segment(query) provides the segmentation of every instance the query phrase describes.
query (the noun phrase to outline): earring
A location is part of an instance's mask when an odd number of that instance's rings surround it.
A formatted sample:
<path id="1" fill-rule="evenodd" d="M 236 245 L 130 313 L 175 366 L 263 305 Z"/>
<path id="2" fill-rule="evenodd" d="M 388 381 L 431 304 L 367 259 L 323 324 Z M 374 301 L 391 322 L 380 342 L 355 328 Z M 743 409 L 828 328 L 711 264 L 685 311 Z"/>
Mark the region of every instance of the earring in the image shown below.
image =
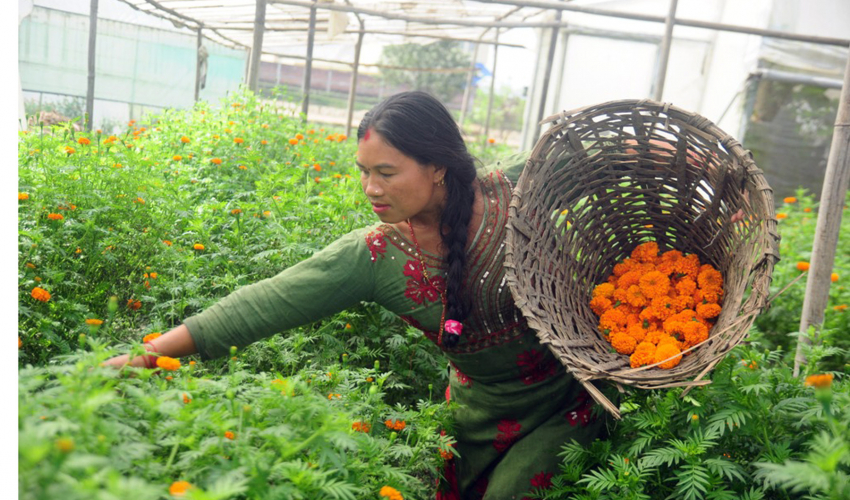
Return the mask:
<path id="1" fill-rule="evenodd" d="M 444 186 L 445 184 L 445 179 L 444 177 L 440 179 L 438 183 L 439 186 Z"/>

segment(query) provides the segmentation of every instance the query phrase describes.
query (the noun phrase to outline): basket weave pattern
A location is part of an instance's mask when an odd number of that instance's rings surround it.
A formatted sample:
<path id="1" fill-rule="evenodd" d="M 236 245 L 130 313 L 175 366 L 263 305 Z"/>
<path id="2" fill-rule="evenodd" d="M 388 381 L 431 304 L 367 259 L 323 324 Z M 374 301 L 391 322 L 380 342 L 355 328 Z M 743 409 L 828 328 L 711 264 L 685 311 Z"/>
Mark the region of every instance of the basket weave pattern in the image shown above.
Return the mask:
<path id="1" fill-rule="evenodd" d="M 516 303 L 540 338 L 600 404 L 617 417 L 619 411 L 591 382 L 599 379 L 646 389 L 707 384 L 702 378 L 745 336 L 756 316 L 767 305 L 771 275 L 778 258 L 778 234 L 771 189 L 745 149 L 707 119 L 668 104 L 633 100 L 609 102 L 546 118 L 551 126 L 537 143 L 516 186 L 511 203 L 506 244 L 506 272 Z M 650 239 L 657 242 L 662 251 L 673 249 L 698 255 L 702 263 L 709 263 L 721 272 L 725 281 L 722 311 L 707 340 L 692 350 L 679 365 L 666 371 L 652 366 L 631 369 L 628 357 L 614 352 L 598 330 L 598 319 L 589 307 L 593 287 L 607 279 L 616 263 L 627 257 L 635 246 Z"/>

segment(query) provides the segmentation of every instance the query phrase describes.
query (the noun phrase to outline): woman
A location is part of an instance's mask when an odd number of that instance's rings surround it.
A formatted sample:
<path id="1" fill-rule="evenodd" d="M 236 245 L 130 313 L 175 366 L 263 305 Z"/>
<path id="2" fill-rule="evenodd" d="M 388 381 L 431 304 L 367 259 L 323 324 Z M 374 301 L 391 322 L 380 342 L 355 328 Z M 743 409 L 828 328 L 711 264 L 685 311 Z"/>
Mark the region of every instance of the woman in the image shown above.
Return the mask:
<path id="1" fill-rule="evenodd" d="M 393 95 L 368 112 L 359 126 L 357 160 L 363 190 L 381 223 L 348 234 L 319 253 L 271 278 L 241 289 L 147 345 L 146 349 L 173 357 L 199 353 L 205 359 L 226 355 L 231 345 L 242 346 L 284 330 L 317 320 L 363 301 L 373 301 L 394 312 L 438 344 L 451 364 L 449 396 L 461 405 L 455 415 L 458 458 L 448 461 L 437 498 L 514 499 L 536 487 L 549 487 L 552 474 L 557 472 L 561 447 L 571 439 L 587 444 L 595 438 L 603 423 L 590 417 L 592 401 L 535 335 L 515 306 L 503 270 L 506 224 L 511 192 L 510 182 L 500 172 L 478 179 L 473 160 L 450 113 L 434 98 L 420 91 Z M 126 354 L 108 361 L 113 366 L 145 366 L 154 356 L 130 359 Z"/>

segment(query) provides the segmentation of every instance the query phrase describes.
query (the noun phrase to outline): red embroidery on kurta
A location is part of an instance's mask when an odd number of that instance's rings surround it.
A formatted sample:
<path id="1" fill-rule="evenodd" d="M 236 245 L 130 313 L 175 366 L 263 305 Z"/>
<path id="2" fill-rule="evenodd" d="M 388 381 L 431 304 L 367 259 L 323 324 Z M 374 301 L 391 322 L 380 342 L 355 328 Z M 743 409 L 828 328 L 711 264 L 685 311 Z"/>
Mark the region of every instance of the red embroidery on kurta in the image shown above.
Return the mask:
<path id="1" fill-rule="evenodd" d="M 518 354 L 516 363 L 521 369 L 520 378 L 524 384 L 529 385 L 542 381 L 557 374 L 557 368 L 555 360 L 550 357 L 545 357 L 543 351 L 532 349 Z"/>
<path id="2" fill-rule="evenodd" d="M 472 387 L 472 379 L 465 374 L 460 371 L 453 363 L 452 366 L 454 369 L 456 378 L 459 384 L 464 387 Z"/>
<path id="3" fill-rule="evenodd" d="M 530 480 L 532 487 L 537 488 L 546 489 L 552 487 L 552 481 L 553 473 L 539 472 Z"/>
<path id="4" fill-rule="evenodd" d="M 572 427 L 578 425 L 585 426 L 591 422 L 591 415 L 594 402 L 587 392 L 583 391 L 577 397 L 578 405 L 576 409 L 567 412 L 564 416 Z"/>
<path id="5" fill-rule="evenodd" d="M 367 245 L 371 254 L 371 260 L 375 261 L 379 255 L 383 258 L 386 251 L 387 244 L 384 233 L 377 231 L 371 231 L 365 237 Z"/>
<path id="6" fill-rule="evenodd" d="M 425 280 L 421 265 L 418 261 L 410 259 L 404 266 L 403 274 L 409 277 L 406 284 L 405 296 L 418 304 L 423 304 L 425 300 L 432 302 L 440 300 L 441 294 L 445 287 L 445 282 L 443 276 L 431 276 L 429 280 Z"/>
<path id="7" fill-rule="evenodd" d="M 437 484 L 436 500 L 461 500 L 461 499 L 458 489 L 455 467 L 455 460 L 444 462 L 443 475 L 443 482 L 438 477 Z"/>
<path id="8" fill-rule="evenodd" d="M 501 420 L 496 428 L 500 431 L 497 435 L 493 443 L 494 448 L 500 453 L 506 451 L 513 443 L 519 439 L 519 434 L 521 430 L 521 424 L 516 420 Z"/>

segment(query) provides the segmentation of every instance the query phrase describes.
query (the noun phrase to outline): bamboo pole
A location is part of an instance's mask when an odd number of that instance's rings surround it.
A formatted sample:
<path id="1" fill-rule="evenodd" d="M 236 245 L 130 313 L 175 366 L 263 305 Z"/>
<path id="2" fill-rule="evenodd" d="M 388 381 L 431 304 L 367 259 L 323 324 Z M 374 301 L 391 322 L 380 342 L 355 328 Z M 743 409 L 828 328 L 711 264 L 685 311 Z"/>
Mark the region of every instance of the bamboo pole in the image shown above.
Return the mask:
<path id="1" fill-rule="evenodd" d="M 308 112 L 311 80 L 312 60 L 315 34 L 316 18 L 316 3 L 315 1 L 310 4 L 310 16 L 307 49 L 307 55 L 303 83 L 302 118 L 306 123 Z"/>
<path id="2" fill-rule="evenodd" d="M 544 77 L 543 84 L 541 88 L 541 93 L 538 111 L 534 121 L 535 125 L 535 131 L 532 142 L 536 142 L 540 134 L 541 128 L 540 121 L 544 118 L 548 87 L 551 76 L 551 72 L 553 64 L 555 51 L 558 39 L 558 28 L 556 24 L 552 29 L 547 59 L 544 71 Z M 555 19 L 559 26 L 561 18 L 562 11 L 558 10 L 555 14 Z"/>
<path id="3" fill-rule="evenodd" d="M 85 127 L 89 133 L 92 129 L 96 68 L 96 49 L 97 27 L 98 0 L 91 0 L 90 5 L 90 25 L 88 49 L 88 71 L 86 101 L 86 106 Z"/>
<path id="4" fill-rule="evenodd" d="M 346 119 L 345 135 L 351 137 L 351 132 L 354 106 L 355 102 L 359 67 L 359 63 L 365 30 L 364 22 L 358 14 L 357 16 L 360 26 L 357 42 L 355 46 L 354 62 L 352 70 Z"/>
<path id="5" fill-rule="evenodd" d="M 266 0 L 256 0 L 255 18 L 253 36 L 253 41 L 250 56 L 249 68 L 247 82 L 249 89 L 255 93 L 258 89 L 258 81 L 259 69 L 261 62 L 266 10 Z"/>
<path id="6" fill-rule="evenodd" d="M 197 102 L 199 99 L 200 85 L 201 69 L 201 58 L 202 36 L 202 28 L 199 26 L 197 30 L 196 55 L 196 73 L 195 77 L 194 98 L 194 102 Z"/>
<path id="7" fill-rule="evenodd" d="M 670 4 L 668 13 L 665 24 L 665 31 L 660 50 L 660 58 L 657 65 L 653 85 L 652 98 L 657 101 L 661 101 L 665 83 L 670 51 L 672 43 L 672 34 L 675 23 L 675 17 L 678 0 L 670 0 Z"/>
<path id="8" fill-rule="evenodd" d="M 800 325 L 800 332 L 807 332 L 810 326 L 819 330 L 824 318 L 824 313 L 828 301 L 831 282 L 830 277 L 832 271 L 841 224 L 842 213 L 850 178 L 850 51 L 848 56 L 830 150 L 822 190 L 815 235 Z M 806 345 L 810 344 L 809 338 L 799 337 L 795 356 L 794 377 L 799 375 L 801 366 L 807 363 L 804 351 Z"/>

